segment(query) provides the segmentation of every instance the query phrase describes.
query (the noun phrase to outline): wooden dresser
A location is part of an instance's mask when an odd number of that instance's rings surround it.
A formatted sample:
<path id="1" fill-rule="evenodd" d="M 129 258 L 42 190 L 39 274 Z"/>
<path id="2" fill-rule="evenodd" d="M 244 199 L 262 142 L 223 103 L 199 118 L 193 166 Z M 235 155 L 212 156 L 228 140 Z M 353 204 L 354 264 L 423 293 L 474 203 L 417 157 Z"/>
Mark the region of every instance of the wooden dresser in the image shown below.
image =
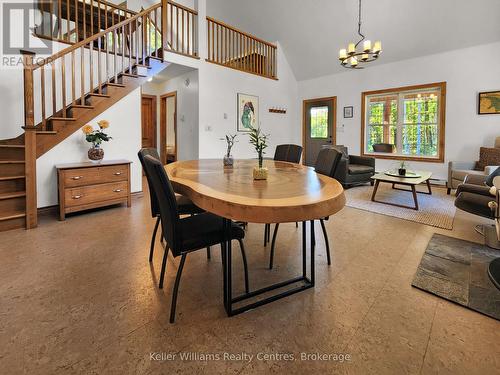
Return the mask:
<path id="1" fill-rule="evenodd" d="M 58 180 L 59 212 L 60 220 L 64 220 L 66 214 L 79 211 L 126 202 L 129 208 L 131 204 L 130 175 L 130 167 L 131 161 L 125 160 L 105 160 L 98 164 L 87 162 L 56 165 Z"/>

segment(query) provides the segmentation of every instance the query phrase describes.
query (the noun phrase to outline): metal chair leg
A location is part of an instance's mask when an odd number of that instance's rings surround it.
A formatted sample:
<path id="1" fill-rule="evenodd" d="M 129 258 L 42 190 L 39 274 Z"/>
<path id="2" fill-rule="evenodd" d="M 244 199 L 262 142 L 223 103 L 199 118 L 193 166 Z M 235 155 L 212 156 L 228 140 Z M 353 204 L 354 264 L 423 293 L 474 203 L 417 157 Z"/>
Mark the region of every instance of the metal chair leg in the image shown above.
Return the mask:
<path id="1" fill-rule="evenodd" d="M 265 224 L 264 233 L 264 247 L 266 247 L 269 240 L 268 239 L 268 232 L 270 229 L 270 228 L 269 224 Z"/>
<path id="2" fill-rule="evenodd" d="M 298 227 L 298 222 L 295 222 L 296 226 L 297 229 Z"/>
<path id="3" fill-rule="evenodd" d="M 328 235 L 326 229 L 323 219 L 320 219 L 320 222 L 324 236 L 326 248 L 327 256 L 327 261 L 328 265 L 331 265 L 331 260 L 329 242 Z"/>
<path id="4" fill-rule="evenodd" d="M 207 251 L 207 259 L 210 260 L 211 258 L 211 250 L 209 245 L 206 249 Z"/>
<path id="5" fill-rule="evenodd" d="M 151 240 L 150 251 L 149 258 L 149 262 L 152 262 L 153 258 L 155 241 L 156 235 L 160 221 L 161 220 L 159 216 L 158 215 L 157 219 L 153 232 Z"/>
<path id="6" fill-rule="evenodd" d="M 178 291 L 181 277 L 187 254 L 186 253 L 182 255 L 181 259 L 177 273 L 173 291 L 171 306 L 170 319 L 170 323 L 174 323 L 175 319 L 175 315 L 177 298 Z"/>
<path id="7" fill-rule="evenodd" d="M 271 246 L 270 260 L 269 265 L 269 269 L 272 269 L 273 267 L 274 254 L 275 248 L 275 244 L 278 230 L 279 226 L 279 223 L 276 223 L 275 226 L 274 230 L 273 235 Z"/>
<path id="8" fill-rule="evenodd" d="M 245 288 L 245 292 L 248 293 L 249 293 L 249 283 L 248 268 L 246 255 L 244 247 L 244 245 L 241 239 L 238 239 L 239 244 L 243 262 L 244 268 Z"/>
<path id="9" fill-rule="evenodd" d="M 163 289 L 164 275 L 165 275 L 167 258 L 168 257 L 169 247 L 167 247 L 169 246 L 165 247 L 165 250 L 162 262 L 161 273 L 160 271 L 159 289 Z"/>

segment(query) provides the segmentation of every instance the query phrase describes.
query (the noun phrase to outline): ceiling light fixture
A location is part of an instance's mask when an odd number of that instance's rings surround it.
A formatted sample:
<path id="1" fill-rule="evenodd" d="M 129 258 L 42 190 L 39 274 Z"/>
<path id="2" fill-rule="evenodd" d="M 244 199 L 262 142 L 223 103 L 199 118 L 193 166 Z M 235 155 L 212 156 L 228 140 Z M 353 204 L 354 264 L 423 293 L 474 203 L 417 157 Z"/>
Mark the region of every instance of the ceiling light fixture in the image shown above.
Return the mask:
<path id="1" fill-rule="evenodd" d="M 365 40 L 365 36 L 361 32 L 361 0 L 359 0 L 358 30 L 358 33 L 361 38 L 356 44 L 350 42 L 347 49 L 340 49 L 339 54 L 339 59 L 343 67 L 350 69 L 363 69 L 363 64 L 377 60 L 382 50 L 381 42 L 377 41 L 372 45 L 371 40 Z M 358 50 L 358 46 L 363 42 L 362 49 Z"/>

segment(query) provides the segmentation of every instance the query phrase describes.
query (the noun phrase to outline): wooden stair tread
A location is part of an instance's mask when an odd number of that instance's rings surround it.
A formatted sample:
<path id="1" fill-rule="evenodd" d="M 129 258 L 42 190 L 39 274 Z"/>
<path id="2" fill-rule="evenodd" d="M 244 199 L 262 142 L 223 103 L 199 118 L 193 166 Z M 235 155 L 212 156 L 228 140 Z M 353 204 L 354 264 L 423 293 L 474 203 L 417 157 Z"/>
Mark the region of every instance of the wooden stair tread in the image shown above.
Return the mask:
<path id="1" fill-rule="evenodd" d="M 25 164 L 25 161 L 23 160 L 0 160 L 0 164 Z"/>
<path id="2" fill-rule="evenodd" d="M 57 131 L 36 131 L 36 134 L 55 134 L 53 135 L 57 134 Z"/>
<path id="3" fill-rule="evenodd" d="M 1 193 L 0 194 L 0 200 L 10 199 L 27 196 L 25 191 L 17 191 L 19 192 Z"/>
<path id="4" fill-rule="evenodd" d="M 95 107 L 90 105 L 84 105 L 75 104 L 70 106 L 70 107 L 73 108 L 92 109 L 96 108 Z"/>
<path id="5" fill-rule="evenodd" d="M 148 65 L 140 64 L 135 64 L 136 67 L 146 68 L 148 69 L 152 69 L 152 67 Z"/>
<path id="6" fill-rule="evenodd" d="M 116 87 L 121 87 L 123 88 L 127 86 L 123 84 L 108 82 L 110 83 L 106 83 L 106 85 Z"/>
<path id="7" fill-rule="evenodd" d="M 16 176 L 8 176 L 0 177 L 0 181 L 6 181 L 20 179 L 24 179 L 27 177 L 24 175 L 18 175 Z"/>
<path id="8" fill-rule="evenodd" d="M 7 144 L 0 144 L 0 147 L 7 148 L 25 148 L 25 145 L 21 145 Z"/>
<path id="9" fill-rule="evenodd" d="M 49 120 L 56 121 L 76 121 L 77 119 L 72 117 L 70 118 L 71 117 L 66 118 L 62 117 L 52 117 L 50 118 L 49 119 Z"/>
<path id="10" fill-rule="evenodd" d="M 140 76 L 141 75 L 129 73 L 120 73 L 124 76 L 128 77 L 139 78 Z"/>
<path id="11" fill-rule="evenodd" d="M 0 214 L 0 221 L 4 221 L 14 219 L 26 217 L 26 213 L 23 211 L 13 211 L 11 212 L 7 212 Z"/>
<path id="12" fill-rule="evenodd" d="M 89 93 L 88 95 L 91 96 L 102 97 L 106 98 L 110 98 L 111 96 L 107 94 L 90 93 Z"/>

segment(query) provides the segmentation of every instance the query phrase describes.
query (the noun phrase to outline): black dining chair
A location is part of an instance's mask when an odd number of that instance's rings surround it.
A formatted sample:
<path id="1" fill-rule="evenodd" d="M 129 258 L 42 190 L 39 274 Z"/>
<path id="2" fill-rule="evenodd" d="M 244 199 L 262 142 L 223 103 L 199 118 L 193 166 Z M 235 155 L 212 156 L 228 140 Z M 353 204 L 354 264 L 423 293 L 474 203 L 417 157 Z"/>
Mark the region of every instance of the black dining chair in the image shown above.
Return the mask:
<path id="1" fill-rule="evenodd" d="M 275 152 L 273 160 L 278 161 L 282 161 L 295 163 L 299 163 L 301 158 L 303 148 L 301 146 L 293 144 L 281 144 L 276 146 Z M 264 245 L 265 247 L 269 241 L 270 243 L 270 224 L 265 224 L 264 239 Z M 296 227 L 298 227 L 298 223 L 296 223 Z"/>
<path id="2" fill-rule="evenodd" d="M 174 323 L 177 297 L 181 277 L 187 255 L 193 252 L 213 245 L 222 244 L 226 241 L 222 217 L 206 212 L 196 215 L 181 218 L 179 212 L 175 194 L 169 179 L 160 161 L 148 155 L 144 159 L 146 170 L 150 175 L 154 193 L 157 199 L 163 232 L 162 234 L 166 244 L 163 261 L 165 264 L 169 248 L 174 257 L 181 257 L 173 290 L 170 317 L 170 322 Z M 239 242 L 244 267 L 245 291 L 249 294 L 248 269 L 244 246 L 242 241 L 245 235 L 244 229 L 234 223 L 231 223 L 231 239 Z"/>
<path id="3" fill-rule="evenodd" d="M 342 154 L 334 149 L 329 149 L 325 148 L 320 150 L 315 165 L 315 172 L 326 176 L 333 177 L 335 173 L 336 169 L 339 164 Z M 321 226 L 325 240 L 327 259 L 328 265 L 331 265 L 331 260 L 329 243 L 328 236 L 325 225 L 324 221 L 329 219 L 327 218 L 329 217 L 320 219 Z M 276 238 L 278 233 L 279 223 L 276 223 L 274 229 L 273 236 L 271 244 L 271 251 L 270 255 L 269 268 L 272 269 L 273 265 L 275 249 Z"/>
<path id="4" fill-rule="evenodd" d="M 156 197 L 152 188 L 152 185 L 150 177 L 146 170 L 144 162 L 144 157 L 148 155 L 158 160 L 160 160 L 159 154 L 155 148 L 143 148 L 138 152 L 138 156 L 145 173 L 149 188 L 150 198 L 151 214 L 153 218 L 157 218 L 151 240 L 149 258 L 149 262 L 152 262 L 154 251 L 155 240 L 160 221 L 160 217 L 159 206 Z M 176 199 L 179 212 L 180 215 L 192 215 L 204 212 L 203 210 L 198 207 L 188 198 L 184 196 L 176 194 Z M 210 260 L 210 249 L 207 247 L 207 256 Z"/>

